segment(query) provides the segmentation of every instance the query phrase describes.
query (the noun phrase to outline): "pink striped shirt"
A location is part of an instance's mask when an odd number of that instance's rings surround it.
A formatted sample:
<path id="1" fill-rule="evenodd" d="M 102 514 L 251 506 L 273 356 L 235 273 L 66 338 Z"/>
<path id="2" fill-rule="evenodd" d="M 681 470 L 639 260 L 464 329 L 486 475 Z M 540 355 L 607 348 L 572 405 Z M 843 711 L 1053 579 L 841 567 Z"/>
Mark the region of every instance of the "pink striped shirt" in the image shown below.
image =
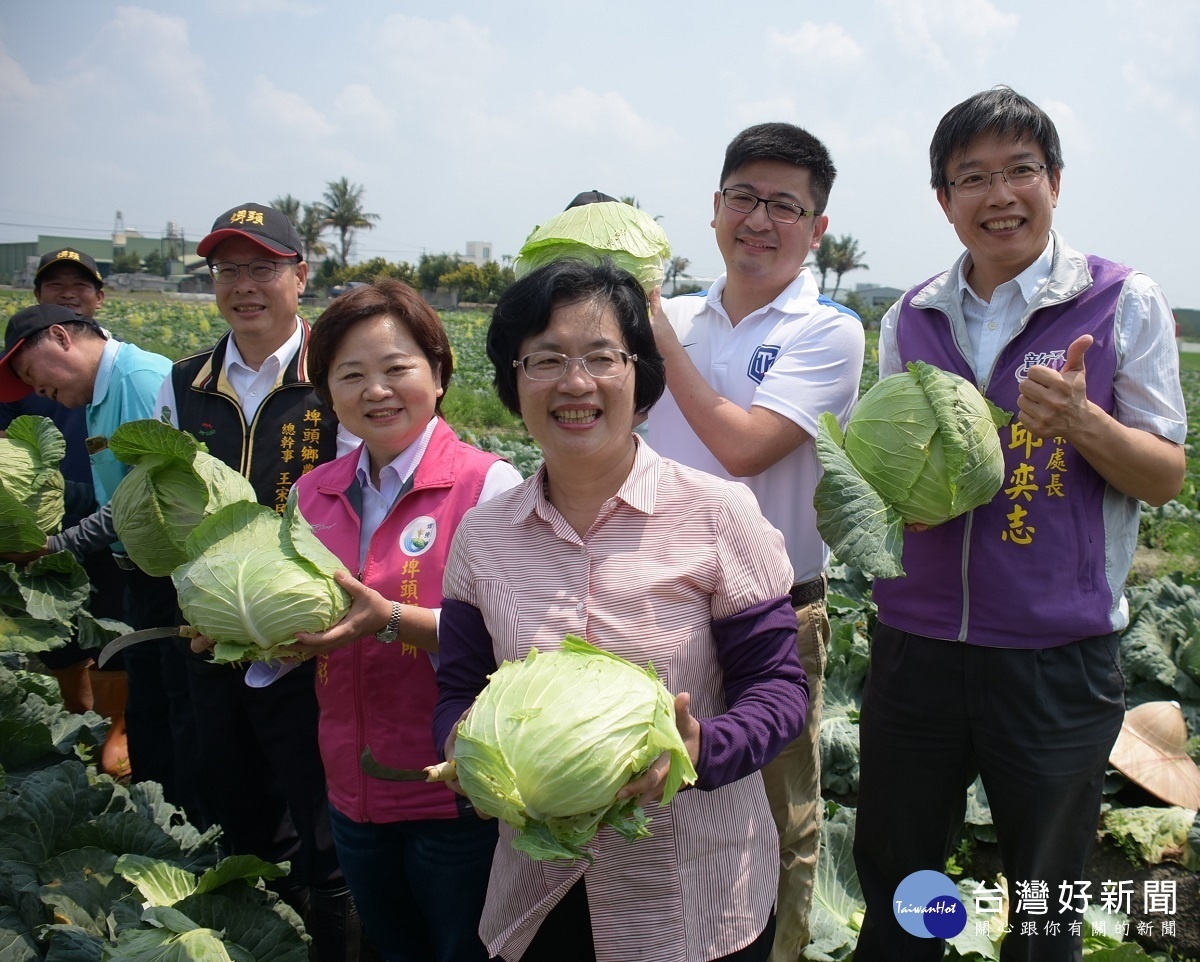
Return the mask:
<path id="1" fill-rule="evenodd" d="M 643 666 L 650 660 L 669 690 L 691 692 L 691 712 L 702 720 L 701 785 L 708 753 L 741 740 L 776 751 L 802 727 L 808 692 L 795 655 L 793 615 L 789 637 L 759 642 L 754 631 L 741 638 L 744 650 L 731 656 L 712 624 L 786 595 L 793 578 L 781 535 L 765 521 L 749 489 L 661 458 L 640 441 L 634 466 L 618 493 L 606 503 L 585 538 L 579 536 L 544 496 L 543 472 L 467 513 L 456 534 L 445 572 L 442 659 L 452 675 L 474 656 L 492 668 L 502 660 L 523 658 L 531 647 L 552 650 L 571 632 Z M 669 806 L 650 810 L 652 837 L 630 844 L 604 826 L 592 846 L 595 862 L 537 862 L 510 848 L 514 831 L 502 825 L 480 932 L 491 953 L 519 960 L 544 917 L 581 876 L 585 879 L 598 962 L 703 962 L 729 954 L 753 941 L 767 924 L 777 889 L 778 843 L 757 766 L 761 750 L 745 775 L 709 791 L 685 790 Z M 757 714 L 719 730 L 733 697 L 722 668 L 736 658 L 757 667 L 759 652 L 745 649 L 756 642 L 763 645 Z M 472 693 L 444 686 L 436 738 L 442 738 Z M 464 639 L 467 605 L 477 609 L 487 634 Z"/>

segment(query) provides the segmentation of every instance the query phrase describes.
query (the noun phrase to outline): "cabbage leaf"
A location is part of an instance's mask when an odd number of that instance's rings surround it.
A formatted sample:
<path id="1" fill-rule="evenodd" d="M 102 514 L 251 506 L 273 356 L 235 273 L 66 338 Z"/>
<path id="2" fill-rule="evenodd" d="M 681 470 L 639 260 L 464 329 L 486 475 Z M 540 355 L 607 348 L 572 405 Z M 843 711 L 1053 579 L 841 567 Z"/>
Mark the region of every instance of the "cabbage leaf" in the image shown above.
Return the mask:
<path id="1" fill-rule="evenodd" d="M 133 466 L 112 495 L 113 525 L 130 558 L 147 574 L 157 577 L 166 576 L 190 558 L 185 547 L 187 538 L 203 518 L 230 503 L 256 500 L 254 489 L 244 476 L 205 452 L 191 435 L 151 418 L 125 423 L 114 431 L 108 443 L 116 457 Z"/>
<path id="2" fill-rule="evenodd" d="M 6 431 L 6 437 L 0 439 L 0 553 L 25 553 L 41 548 L 46 544 L 47 536 L 59 530 L 64 514 L 64 480 L 58 467 L 66 451 L 62 434 L 50 419 L 39 416 L 23 415 L 13 419 Z"/>
<path id="3" fill-rule="evenodd" d="M 512 265 L 517 278 L 551 262 L 566 258 L 574 258 L 596 263 L 609 256 L 616 265 L 634 275 L 647 293 L 662 284 L 670 257 L 670 247 L 665 232 L 654 218 L 630 204 L 619 202 L 602 202 L 571 208 L 551 218 L 530 233 Z"/>

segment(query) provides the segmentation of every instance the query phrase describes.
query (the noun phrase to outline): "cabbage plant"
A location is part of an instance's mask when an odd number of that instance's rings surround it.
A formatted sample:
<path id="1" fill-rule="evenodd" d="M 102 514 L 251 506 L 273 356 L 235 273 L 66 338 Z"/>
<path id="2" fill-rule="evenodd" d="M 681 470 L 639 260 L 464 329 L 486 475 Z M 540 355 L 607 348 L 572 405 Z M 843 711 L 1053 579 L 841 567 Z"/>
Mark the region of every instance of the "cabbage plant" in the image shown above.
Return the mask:
<path id="1" fill-rule="evenodd" d="M 64 514 L 64 481 L 58 466 L 65 454 L 65 444 L 62 434 L 49 418 L 25 415 L 12 419 L 5 438 L 0 438 L 0 553 L 23 553 L 42 548 L 48 536 L 59 531 Z"/>
<path id="2" fill-rule="evenodd" d="M 296 632 L 320 632 L 339 622 L 350 606 L 350 596 L 332 579 L 335 572 L 343 567 L 337 557 L 325 547 L 293 504 L 283 516 L 256 502 L 242 501 L 227 505 L 203 520 L 186 540 L 186 551 L 192 558 L 171 572 L 182 613 L 189 624 L 216 642 L 211 655 L 218 662 L 266 661 L 287 654 L 282 648 L 294 642 Z"/>
<path id="3" fill-rule="evenodd" d="M 631 840 L 649 835 L 648 820 L 633 798 L 618 802 L 615 795 L 630 779 L 646 770 L 665 751 L 672 755 L 662 803 L 667 804 L 682 785 L 693 784 L 697 775 L 675 723 L 674 699 L 651 668 L 644 669 L 569 634 L 559 650 L 541 653 L 535 647 L 522 662 L 505 661 L 494 673 L 458 729 L 453 755 L 461 787 L 478 810 L 499 818 L 522 833 L 513 840 L 514 847 L 537 860 L 591 858 L 584 848 L 604 823 Z"/>
<path id="4" fill-rule="evenodd" d="M 989 502 L 1003 485 L 1005 467 L 998 429 L 1011 421 L 1011 414 L 996 407 L 962 377 L 919 361 L 907 364 L 907 371 L 882 379 L 860 399 L 843 434 L 833 414 L 826 412 L 819 417 L 816 450 L 825 472 L 813 495 L 819 533 L 839 560 L 882 578 L 899 577 L 905 573 L 901 562 L 903 524 L 937 525 Z"/>
<path id="5" fill-rule="evenodd" d="M 113 525 L 130 558 L 146 573 L 154 577 L 166 576 L 188 559 L 185 541 L 203 518 L 229 503 L 257 500 L 254 489 L 245 477 L 205 451 L 191 435 L 156 420 L 146 419 L 124 423 L 113 432 L 108 444 L 117 458 L 133 466 L 112 495 Z"/>
<path id="6" fill-rule="evenodd" d="M 551 218 L 530 233 L 512 265 L 517 278 L 551 262 L 566 258 L 575 258 L 597 264 L 604 257 L 611 257 L 617 266 L 633 274 L 648 293 L 662 284 L 670 254 L 670 247 L 665 233 L 656 220 L 638 208 L 624 202 L 602 202 L 571 208 Z"/>

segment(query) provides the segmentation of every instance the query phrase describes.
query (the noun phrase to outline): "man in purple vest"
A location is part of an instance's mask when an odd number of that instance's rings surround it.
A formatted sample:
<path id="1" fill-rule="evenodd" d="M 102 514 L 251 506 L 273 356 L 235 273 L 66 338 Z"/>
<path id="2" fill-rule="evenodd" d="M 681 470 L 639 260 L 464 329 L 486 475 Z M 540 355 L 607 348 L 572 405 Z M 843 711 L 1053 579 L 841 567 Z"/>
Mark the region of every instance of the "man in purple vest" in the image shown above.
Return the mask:
<path id="1" fill-rule="evenodd" d="M 922 360 L 970 379 L 993 402 L 1016 416 L 1001 432 L 1007 481 L 991 503 L 942 525 L 905 534 L 904 578 L 875 580 L 878 617 L 861 717 L 861 775 L 855 859 L 868 909 L 854 958 L 859 962 L 941 959 L 953 918 L 925 914 L 915 926 L 903 903 L 922 886 L 908 877 L 921 870 L 942 871 L 963 821 L 967 789 L 979 775 L 988 796 L 1009 886 L 1011 926 L 1000 953 L 1005 962 L 1079 959 L 1082 945 L 1074 927 L 1086 902 L 1100 898 L 1082 882 L 1085 857 L 1095 834 L 1107 759 L 1124 715 L 1124 690 L 1117 635 L 1129 622 L 1123 590 L 1136 542 L 1140 500 L 1159 506 L 1179 494 L 1185 474 L 1185 417 L 1170 310 L 1160 289 L 1144 274 L 1073 250 L 1050 228 L 1064 166 L 1055 125 L 1039 107 L 1005 86 L 974 95 L 944 115 L 930 144 L 931 174 L 939 203 L 966 250 L 950 270 L 910 290 L 883 319 L 879 349 L 881 378 L 902 371 L 908 361 Z"/>

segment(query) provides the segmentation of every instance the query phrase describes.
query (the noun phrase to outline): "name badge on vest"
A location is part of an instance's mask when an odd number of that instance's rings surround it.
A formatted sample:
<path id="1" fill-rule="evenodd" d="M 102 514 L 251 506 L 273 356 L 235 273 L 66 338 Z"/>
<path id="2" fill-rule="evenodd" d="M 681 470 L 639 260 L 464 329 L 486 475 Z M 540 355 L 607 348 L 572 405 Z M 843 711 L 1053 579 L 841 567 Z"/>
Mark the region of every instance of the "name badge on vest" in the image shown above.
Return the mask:
<path id="1" fill-rule="evenodd" d="M 419 556 L 429 550 L 436 539 L 437 529 L 436 520 L 429 516 L 421 516 L 411 521 L 406 527 L 400 537 L 400 546 L 404 554 L 413 557 Z"/>

